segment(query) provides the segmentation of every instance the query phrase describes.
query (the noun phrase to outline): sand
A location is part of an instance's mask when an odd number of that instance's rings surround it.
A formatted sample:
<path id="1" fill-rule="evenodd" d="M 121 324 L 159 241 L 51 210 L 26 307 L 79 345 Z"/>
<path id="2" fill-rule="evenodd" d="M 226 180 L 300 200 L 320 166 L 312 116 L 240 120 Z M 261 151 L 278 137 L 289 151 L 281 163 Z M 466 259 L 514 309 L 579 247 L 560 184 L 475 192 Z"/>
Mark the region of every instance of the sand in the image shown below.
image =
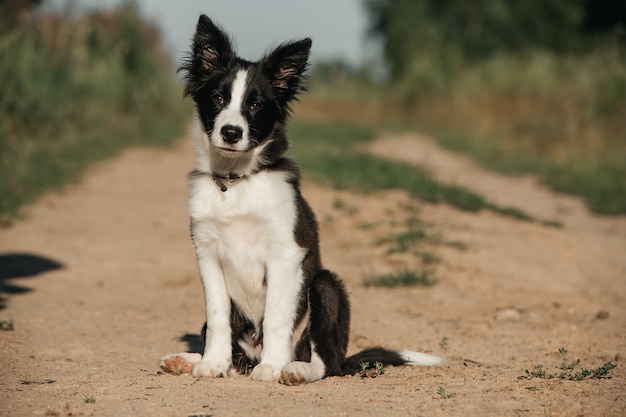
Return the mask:
<path id="1" fill-rule="evenodd" d="M 158 360 L 163 354 L 199 349 L 199 333 L 204 317 L 203 297 L 189 236 L 186 210 L 186 175 L 193 167 L 191 138 L 185 136 L 169 149 L 134 148 L 89 170 L 80 182 L 45 196 L 27 209 L 25 218 L 0 231 L 0 320 L 13 321 L 14 330 L 1 331 L 0 416 L 487 416 L 626 416 L 626 217 L 600 217 L 590 214 L 579 199 L 550 192 L 531 177 L 510 178 L 483 170 L 467 158 L 444 151 L 428 138 L 417 135 L 381 136 L 366 151 L 428 166 L 436 178 L 470 188 L 501 205 L 518 207 L 539 218 L 560 221 L 562 229 L 528 222 L 488 212 L 464 213 L 443 204 L 428 204 L 413 200 L 400 191 L 359 194 L 325 188 L 304 180 L 303 191 L 320 220 L 322 254 L 325 266 L 337 272 L 345 281 L 353 303 L 349 353 L 373 345 L 422 351 L 448 358 L 438 367 L 389 367 L 378 378 L 336 377 L 299 387 L 252 381 L 244 376 L 208 380 L 159 373 Z M 438 237 L 440 243 L 423 247 L 441 261 L 434 263 L 436 283 L 428 287 L 374 288 L 361 285 L 365 278 L 402 269 L 422 268 L 422 261 L 413 253 L 389 254 L 390 244 L 379 243 L 417 217 L 429 235 Z M 604 379 L 577 380 L 531 378 L 524 372 L 541 363 L 547 373 L 559 374 L 562 357 L 558 348 L 568 348 L 567 363 L 580 359 L 579 367 L 596 368 L 610 362 L 618 365 Z"/>

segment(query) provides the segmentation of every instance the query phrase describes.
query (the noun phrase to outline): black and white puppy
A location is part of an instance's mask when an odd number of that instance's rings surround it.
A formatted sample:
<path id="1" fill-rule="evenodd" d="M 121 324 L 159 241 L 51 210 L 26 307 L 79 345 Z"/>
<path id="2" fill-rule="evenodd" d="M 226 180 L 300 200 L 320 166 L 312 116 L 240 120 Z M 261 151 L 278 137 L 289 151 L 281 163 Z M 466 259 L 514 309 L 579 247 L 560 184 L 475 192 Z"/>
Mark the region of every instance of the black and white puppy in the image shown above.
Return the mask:
<path id="1" fill-rule="evenodd" d="M 197 167 L 190 175 L 188 211 L 191 219 L 191 235 L 195 249 L 206 302 L 206 323 L 203 329 L 204 353 L 180 353 L 163 357 L 159 365 L 164 371 L 175 374 L 190 373 L 197 377 L 206 376 L 221 377 L 234 373 L 249 374 L 251 379 L 265 381 L 277 380 L 290 385 L 315 381 L 328 376 L 353 374 L 360 370 L 362 362 L 396 365 L 433 365 L 441 362 L 441 358 L 410 351 L 394 351 L 372 347 L 346 359 L 349 334 L 350 306 L 344 285 L 336 275 L 322 267 L 318 239 L 318 226 L 313 212 L 301 194 L 298 170 L 294 162 L 282 156 L 289 146 L 284 126 L 290 112 L 290 104 L 304 88 L 303 81 L 312 42 L 308 39 L 284 43 L 256 63 L 243 60 L 235 54 L 228 36 L 204 14 L 198 22 L 191 53 L 181 69 L 186 72 L 186 94 L 194 100 L 196 109 L 195 136 Z"/>

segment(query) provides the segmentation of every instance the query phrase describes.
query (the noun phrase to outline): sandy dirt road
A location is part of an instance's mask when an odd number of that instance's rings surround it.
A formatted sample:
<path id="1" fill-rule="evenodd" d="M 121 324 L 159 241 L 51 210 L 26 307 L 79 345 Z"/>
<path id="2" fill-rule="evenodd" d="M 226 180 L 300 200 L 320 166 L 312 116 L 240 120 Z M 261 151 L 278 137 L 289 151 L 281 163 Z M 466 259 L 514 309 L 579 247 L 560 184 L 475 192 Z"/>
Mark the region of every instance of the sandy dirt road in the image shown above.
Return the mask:
<path id="1" fill-rule="evenodd" d="M 324 264 L 342 275 L 350 291 L 353 311 L 350 352 L 372 345 L 419 350 L 448 357 L 444 365 L 431 368 L 390 368 L 379 378 L 330 378 L 307 386 L 293 387 L 251 381 L 244 377 L 197 380 L 189 376 L 175 377 L 158 373 L 157 360 L 163 354 L 198 348 L 198 335 L 203 319 L 203 298 L 188 233 L 186 209 L 186 174 L 193 166 L 191 139 L 185 136 L 171 149 L 131 149 L 112 160 L 94 166 L 77 185 L 46 196 L 27 210 L 28 217 L 0 231 L 0 320 L 13 320 L 14 331 L 0 331 L 0 416 L 414 416 L 625 416 L 626 408 L 626 218 L 591 217 L 579 200 L 547 192 L 529 178 L 507 178 L 477 168 L 468 159 L 444 152 L 426 137 L 408 135 L 384 137 L 373 143 L 369 151 L 429 166 L 435 176 L 476 190 L 497 203 L 519 207 L 539 217 L 558 220 L 565 226 L 559 229 L 516 220 L 489 212 L 465 213 L 449 207 L 415 202 L 401 192 L 374 193 L 366 196 L 324 188 L 305 181 L 304 192 L 320 220 Z M 364 277 L 418 266 L 413 254 L 392 254 L 380 241 L 408 219 L 418 217 L 432 234 L 461 245 L 437 245 L 436 284 L 429 287 L 382 289 L 361 286 Z M 548 373 L 560 373 L 560 347 L 567 347 L 569 362 L 579 357 L 581 366 L 593 369 L 610 361 L 617 365 L 608 378 L 576 381 L 524 377 L 524 370 L 541 363 Z"/>

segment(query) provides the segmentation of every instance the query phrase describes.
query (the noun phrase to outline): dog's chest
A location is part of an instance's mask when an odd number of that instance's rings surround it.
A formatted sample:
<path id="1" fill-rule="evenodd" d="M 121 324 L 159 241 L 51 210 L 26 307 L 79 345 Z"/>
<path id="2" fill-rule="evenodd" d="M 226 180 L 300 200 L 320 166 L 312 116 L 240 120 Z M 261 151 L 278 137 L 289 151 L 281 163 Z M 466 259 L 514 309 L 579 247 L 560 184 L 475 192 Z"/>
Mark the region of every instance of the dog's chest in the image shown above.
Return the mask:
<path id="1" fill-rule="evenodd" d="M 196 249 L 203 256 L 214 256 L 219 262 L 230 297 L 247 317 L 259 324 L 264 312 L 266 291 L 265 281 L 269 262 L 281 256 L 284 251 L 297 246 L 293 232 L 297 216 L 293 188 L 285 179 L 285 173 L 262 172 L 230 186 L 226 192 L 221 192 L 210 177 L 206 176 L 193 179 L 190 187 L 189 213 L 192 219 L 192 231 Z"/>

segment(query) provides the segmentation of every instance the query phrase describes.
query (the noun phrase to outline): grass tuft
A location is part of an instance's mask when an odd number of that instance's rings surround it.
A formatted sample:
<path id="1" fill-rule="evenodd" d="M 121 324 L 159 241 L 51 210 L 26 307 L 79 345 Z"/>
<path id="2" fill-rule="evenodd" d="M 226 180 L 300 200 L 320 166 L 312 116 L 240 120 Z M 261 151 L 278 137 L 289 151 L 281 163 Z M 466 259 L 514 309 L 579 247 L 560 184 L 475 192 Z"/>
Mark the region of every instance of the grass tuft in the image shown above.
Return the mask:
<path id="1" fill-rule="evenodd" d="M 360 365 L 361 369 L 359 370 L 358 375 L 362 378 L 377 378 L 375 377 L 385 374 L 386 370 L 381 362 L 376 361 L 372 365 L 368 362 L 362 362 Z"/>
<path id="2" fill-rule="evenodd" d="M 14 329 L 14 324 L 13 320 L 0 320 L 0 330 L 3 331 L 13 331 Z"/>
<path id="3" fill-rule="evenodd" d="M 437 393 L 441 399 L 448 399 L 452 397 L 455 394 L 450 393 L 449 394 L 443 386 L 441 386 L 437 389 Z"/>
<path id="4" fill-rule="evenodd" d="M 430 269 L 425 269 L 419 272 L 407 269 L 403 269 L 393 273 L 376 276 L 372 276 L 364 279 L 363 284 L 366 287 L 384 287 L 388 288 L 421 286 L 426 287 L 434 285 L 437 281 L 434 276 L 434 272 Z"/>
<path id="5" fill-rule="evenodd" d="M 582 368 L 576 372 L 576 368 L 580 363 L 580 359 L 576 358 L 570 362 L 567 356 L 568 350 L 560 347 L 559 352 L 561 356 L 560 372 L 550 373 L 545 370 L 543 364 L 538 364 L 534 366 L 532 370 L 524 369 L 525 377 L 529 378 L 552 379 L 560 379 L 578 381 L 589 379 L 597 379 L 610 378 L 609 372 L 613 369 L 617 367 L 617 365 L 609 361 L 598 367 L 594 368 Z"/>

